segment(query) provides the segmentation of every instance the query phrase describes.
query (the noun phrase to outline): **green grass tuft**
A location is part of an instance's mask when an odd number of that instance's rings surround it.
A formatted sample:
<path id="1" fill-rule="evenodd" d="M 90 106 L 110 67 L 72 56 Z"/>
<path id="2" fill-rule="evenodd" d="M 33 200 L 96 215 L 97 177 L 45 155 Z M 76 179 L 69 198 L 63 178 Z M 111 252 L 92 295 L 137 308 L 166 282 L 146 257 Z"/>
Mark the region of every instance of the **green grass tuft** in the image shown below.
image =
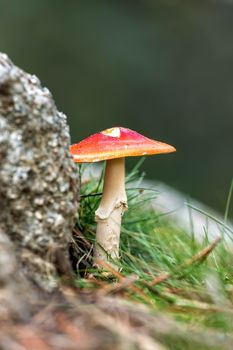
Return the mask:
<path id="1" fill-rule="evenodd" d="M 183 323 L 212 330 L 221 330 L 228 333 L 233 334 L 233 258 L 232 254 L 223 238 L 212 247 L 208 237 L 208 227 L 202 242 L 196 240 L 192 232 L 185 232 L 177 226 L 169 219 L 169 215 L 161 215 L 153 210 L 151 204 L 159 194 L 155 187 L 148 190 L 142 188 L 143 174 L 140 173 L 138 164 L 127 177 L 126 184 L 129 208 L 123 218 L 121 234 L 121 259 L 119 263 L 120 273 L 113 278 L 106 277 L 91 267 L 91 258 L 89 253 L 89 262 L 84 269 L 86 274 L 93 274 L 93 279 L 78 278 L 77 283 L 81 288 L 92 289 L 108 294 L 119 294 L 128 299 L 149 305 L 152 310 L 157 310 L 176 319 Z M 81 186 L 81 199 L 77 229 L 93 245 L 95 238 L 95 228 L 94 213 L 98 206 L 101 197 L 103 174 L 99 180 L 92 178 Z M 219 222 L 220 227 L 233 237 L 225 222 Z M 228 198 L 225 219 L 228 215 L 232 186 Z M 151 286 L 153 280 L 161 276 L 163 280 Z M 83 165 L 79 168 L 81 179 L 84 169 Z M 209 253 L 204 251 L 209 246 Z"/>

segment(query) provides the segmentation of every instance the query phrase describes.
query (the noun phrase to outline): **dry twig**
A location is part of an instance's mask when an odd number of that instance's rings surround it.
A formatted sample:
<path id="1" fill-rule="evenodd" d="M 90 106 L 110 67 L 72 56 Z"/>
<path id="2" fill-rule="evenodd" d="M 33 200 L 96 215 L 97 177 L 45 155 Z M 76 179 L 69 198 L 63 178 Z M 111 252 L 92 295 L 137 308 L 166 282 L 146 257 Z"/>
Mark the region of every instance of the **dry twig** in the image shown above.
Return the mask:
<path id="1" fill-rule="evenodd" d="M 178 266 L 175 270 L 175 272 L 177 272 L 186 268 L 190 266 L 195 263 L 200 262 L 206 259 L 208 256 L 213 250 L 221 240 L 221 237 L 217 237 L 213 242 L 203 249 L 197 253 L 191 258 L 187 260 L 182 264 Z M 157 276 L 150 282 L 150 286 L 154 286 L 168 279 L 173 276 L 174 271 L 173 273 L 163 273 L 158 276 Z"/>

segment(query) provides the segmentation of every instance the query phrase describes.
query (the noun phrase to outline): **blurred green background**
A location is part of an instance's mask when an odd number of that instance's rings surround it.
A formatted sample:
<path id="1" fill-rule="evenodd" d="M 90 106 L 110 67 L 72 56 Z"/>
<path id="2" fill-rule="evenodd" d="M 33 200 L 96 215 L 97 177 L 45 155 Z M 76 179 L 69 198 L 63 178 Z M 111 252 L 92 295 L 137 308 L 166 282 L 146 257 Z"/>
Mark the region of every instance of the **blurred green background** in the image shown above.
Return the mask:
<path id="1" fill-rule="evenodd" d="M 43 85 L 47 86 L 53 94 L 59 109 L 67 113 L 73 143 L 93 133 L 112 126 L 125 126 L 136 130 L 148 136 L 175 145 L 178 153 L 147 158 L 143 166 L 149 178 L 161 180 L 169 184 L 223 212 L 233 172 L 232 152 L 233 148 L 233 2 L 228 1 L 124 0 L 85 0 L 79 1 L 49 0 L 0 0 L 0 50 L 8 54 L 15 63 L 27 71 L 38 75 Z M 136 160 L 131 160 L 127 163 L 129 168 Z"/>

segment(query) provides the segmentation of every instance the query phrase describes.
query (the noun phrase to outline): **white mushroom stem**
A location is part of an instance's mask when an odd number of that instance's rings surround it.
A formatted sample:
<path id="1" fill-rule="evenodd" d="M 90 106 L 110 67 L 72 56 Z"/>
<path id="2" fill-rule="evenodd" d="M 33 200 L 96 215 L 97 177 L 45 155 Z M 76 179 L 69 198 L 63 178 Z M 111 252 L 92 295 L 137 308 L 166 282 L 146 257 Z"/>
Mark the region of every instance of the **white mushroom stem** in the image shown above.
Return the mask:
<path id="1" fill-rule="evenodd" d="M 96 240 L 96 244 L 94 250 L 94 258 L 96 262 L 95 265 L 98 265 L 97 258 L 106 261 L 110 258 L 116 261 L 119 257 L 119 248 L 121 225 L 121 220 L 125 210 L 127 210 L 127 198 L 125 190 L 125 158 L 117 158 L 117 159 L 106 160 L 106 166 L 104 180 L 104 185 L 102 198 L 99 207 L 95 213 L 95 218 L 97 223 Z"/>

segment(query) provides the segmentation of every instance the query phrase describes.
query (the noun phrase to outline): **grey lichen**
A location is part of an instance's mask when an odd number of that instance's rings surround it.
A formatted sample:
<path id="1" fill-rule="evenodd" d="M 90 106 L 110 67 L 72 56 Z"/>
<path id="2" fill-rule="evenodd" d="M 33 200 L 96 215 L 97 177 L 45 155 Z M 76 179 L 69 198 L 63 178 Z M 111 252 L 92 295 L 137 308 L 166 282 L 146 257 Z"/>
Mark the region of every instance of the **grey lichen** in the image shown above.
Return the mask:
<path id="1" fill-rule="evenodd" d="M 27 273 L 31 274 L 40 284 L 48 286 L 47 281 L 48 275 L 53 278 L 52 250 L 61 249 L 67 256 L 67 245 L 70 239 L 72 228 L 77 211 L 77 192 L 76 169 L 70 156 L 69 151 L 70 137 L 65 115 L 57 110 L 49 89 L 42 87 L 37 77 L 26 73 L 14 65 L 5 54 L 0 54 L 0 192 L 0 229 L 7 233 L 14 245 L 17 253 Z M 46 265 L 50 263 L 50 270 Z M 44 264 L 46 271 L 42 271 Z"/>

